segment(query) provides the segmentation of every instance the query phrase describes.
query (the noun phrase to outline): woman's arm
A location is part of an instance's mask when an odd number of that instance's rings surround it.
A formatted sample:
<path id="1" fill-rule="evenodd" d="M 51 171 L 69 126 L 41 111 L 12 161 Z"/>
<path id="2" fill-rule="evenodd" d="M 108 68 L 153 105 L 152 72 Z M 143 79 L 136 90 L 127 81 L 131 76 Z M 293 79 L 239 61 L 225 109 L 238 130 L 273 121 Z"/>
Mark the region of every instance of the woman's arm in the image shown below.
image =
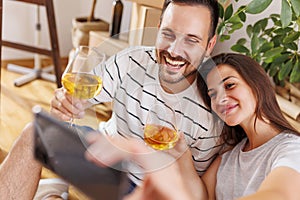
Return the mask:
<path id="1" fill-rule="evenodd" d="M 217 158 L 211 165 L 202 177 L 200 178 L 194 167 L 194 163 L 192 159 L 192 154 L 190 150 L 187 146 L 182 133 L 177 145 L 176 145 L 174 150 L 177 152 L 177 156 L 173 153 L 170 153 L 175 157 L 177 157 L 177 162 L 178 166 L 180 172 L 184 178 L 184 183 L 189 190 L 189 192 L 193 195 L 194 199 L 215 199 L 214 190 L 215 190 L 216 176 L 217 170 L 221 159 Z"/>
<path id="2" fill-rule="evenodd" d="M 217 173 L 219 166 L 221 162 L 221 156 L 218 156 L 213 162 L 205 173 L 202 177 L 202 179 L 206 187 L 208 195 L 208 198 L 206 198 L 210 200 L 214 200 L 216 199 L 215 195 L 216 183 Z"/>
<path id="3" fill-rule="evenodd" d="M 193 199 L 201 199 L 206 200 L 208 196 L 206 188 L 203 182 L 197 173 L 194 167 L 191 151 L 187 148 L 186 150 L 182 155 L 181 157 L 177 159 L 178 169 L 179 167 L 180 174 L 182 174 L 184 185 L 189 189 L 189 193 L 193 196 Z"/>
<path id="4" fill-rule="evenodd" d="M 134 192 L 127 196 L 124 200 L 154 200 L 152 199 L 159 200 L 196 200 L 192 194 L 189 189 L 185 184 L 186 177 L 182 175 L 179 171 L 178 166 L 176 162 L 175 162 L 170 165 L 162 169 L 146 174 L 142 186 L 136 188 Z"/>
<path id="5" fill-rule="evenodd" d="M 276 200 L 299 200 L 300 198 L 300 173 L 293 169 L 288 167 L 278 167 L 273 170 L 266 178 L 262 183 L 258 190 L 255 194 L 240 198 L 240 200 L 261 200 L 269 199 Z"/>

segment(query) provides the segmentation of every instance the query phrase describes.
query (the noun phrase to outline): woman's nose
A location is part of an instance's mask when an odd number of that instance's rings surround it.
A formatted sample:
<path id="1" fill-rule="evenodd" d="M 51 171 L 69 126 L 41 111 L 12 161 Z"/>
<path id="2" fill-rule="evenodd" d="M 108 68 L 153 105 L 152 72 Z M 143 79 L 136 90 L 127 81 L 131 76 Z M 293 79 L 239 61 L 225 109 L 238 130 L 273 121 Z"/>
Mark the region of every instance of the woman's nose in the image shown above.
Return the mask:
<path id="1" fill-rule="evenodd" d="M 217 100 L 217 102 L 221 105 L 227 104 L 228 100 L 228 97 L 225 91 L 223 91 L 223 93 L 222 91 L 220 95 L 218 95 Z"/>

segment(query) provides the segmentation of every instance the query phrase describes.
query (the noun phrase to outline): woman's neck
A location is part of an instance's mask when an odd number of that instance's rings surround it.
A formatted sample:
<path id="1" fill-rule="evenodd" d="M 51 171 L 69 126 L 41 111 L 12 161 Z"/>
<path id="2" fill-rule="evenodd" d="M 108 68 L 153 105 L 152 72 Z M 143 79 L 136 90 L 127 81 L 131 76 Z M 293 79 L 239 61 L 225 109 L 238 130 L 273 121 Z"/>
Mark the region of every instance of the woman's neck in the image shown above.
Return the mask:
<path id="1" fill-rule="evenodd" d="M 241 126 L 244 130 L 247 136 L 248 140 L 247 144 L 245 146 L 244 151 L 248 151 L 258 147 L 262 145 L 280 133 L 280 131 L 275 129 L 269 122 L 258 119 L 257 119 L 254 127 L 254 120 L 252 123 L 248 123 L 246 127 L 244 124 L 241 124 Z"/>

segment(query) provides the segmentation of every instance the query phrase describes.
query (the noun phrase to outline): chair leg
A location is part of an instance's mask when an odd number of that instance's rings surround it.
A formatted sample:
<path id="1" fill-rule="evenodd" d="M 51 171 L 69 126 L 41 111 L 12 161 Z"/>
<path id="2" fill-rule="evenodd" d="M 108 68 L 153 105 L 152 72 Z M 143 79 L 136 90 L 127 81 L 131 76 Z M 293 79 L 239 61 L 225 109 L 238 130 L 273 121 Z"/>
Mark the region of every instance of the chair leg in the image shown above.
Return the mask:
<path id="1" fill-rule="evenodd" d="M 59 53 L 58 39 L 54 11 L 53 0 L 17 0 L 17 1 L 35 4 L 38 5 L 45 6 L 47 14 L 48 23 L 50 39 L 51 43 L 51 50 L 48 50 L 18 43 L 6 41 L 2 39 L 2 22 L 3 0 L 0 0 L 0 57 L 1 62 L 1 46 L 7 46 L 9 47 L 40 54 L 45 55 L 51 57 L 53 62 L 54 68 L 55 78 L 53 74 L 48 74 L 39 69 L 37 70 L 33 69 L 31 74 L 14 83 L 16 86 L 20 86 L 36 78 L 42 78 L 47 80 L 51 80 L 56 79 L 57 87 L 61 87 L 61 74 L 62 76 L 61 68 L 60 51 Z M 1 76 L 1 71 L 0 74 Z"/>
<path id="2" fill-rule="evenodd" d="M 2 24 L 3 8 L 3 0 L 0 0 L 0 86 L 1 84 L 1 77 L 2 61 Z M 0 94 L 1 92 L 1 85 L 0 87 Z M 1 99 L 0 102 L 1 104 Z"/>
<path id="3" fill-rule="evenodd" d="M 61 64 L 59 48 L 58 43 L 58 39 L 56 25 L 54 10 L 53 1 L 51 0 L 46 0 L 45 2 L 46 6 L 48 23 L 49 28 L 50 36 L 52 51 L 52 57 L 56 79 L 57 87 L 61 87 L 61 77 L 62 73 L 61 68 Z"/>

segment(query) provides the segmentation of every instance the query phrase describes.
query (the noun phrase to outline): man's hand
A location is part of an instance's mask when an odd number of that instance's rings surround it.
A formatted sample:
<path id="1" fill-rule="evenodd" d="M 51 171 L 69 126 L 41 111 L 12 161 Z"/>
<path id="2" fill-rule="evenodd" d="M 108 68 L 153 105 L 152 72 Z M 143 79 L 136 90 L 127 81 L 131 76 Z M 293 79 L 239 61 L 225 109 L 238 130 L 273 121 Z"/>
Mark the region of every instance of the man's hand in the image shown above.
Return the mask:
<path id="1" fill-rule="evenodd" d="M 79 119 L 84 117 L 85 113 L 85 111 L 84 111 L 88 104 L 89 104 L 87 100 L 82 100 L 75 98 L 68 94 L 67 93 L 64 89 L 65 88 L 60 88 L 55 90 L 54 96 L 52 100 L 51 99 L 50 110 L 50 114 L 55 117 L 61 120 L 65 121 L 69 121 L 73 118 L 77 118 Z"/>

